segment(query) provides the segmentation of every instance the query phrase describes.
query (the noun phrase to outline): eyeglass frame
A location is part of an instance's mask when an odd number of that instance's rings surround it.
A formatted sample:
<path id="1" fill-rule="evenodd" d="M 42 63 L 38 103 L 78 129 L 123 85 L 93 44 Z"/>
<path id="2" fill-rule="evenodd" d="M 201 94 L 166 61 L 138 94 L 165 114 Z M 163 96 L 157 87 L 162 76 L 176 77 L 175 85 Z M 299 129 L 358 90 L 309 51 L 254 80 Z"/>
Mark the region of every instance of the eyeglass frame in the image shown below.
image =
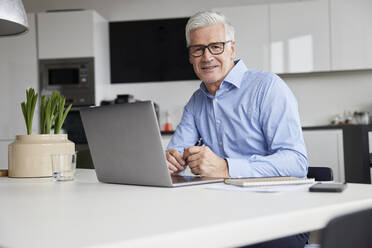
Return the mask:
<path id="1" fill-rule="evenodd" d="M 191 45 L 187 47 L 189 51 L 189 55 L 195 58 L 203 56 L 205 53 L 205 49 L 207 48 L 209 52 L 213 55 L 219 55 L 223 53 L 224 53 L 226 43 L 232 42 L 232 40 L 227 40 L 229 41 L 219 42 L 214 42 L 210 43 L 207 45 Z M 214 44 L 221 44 L 223 45 L 222 50 L 220 53 L 213 53 L 210 48 L 209 46 L 213 45 Z M 202 49 L 202 54 L 198 56 L 195 56 L 191 54 L 190 49 L 193 47 L 201 47 Z"/>

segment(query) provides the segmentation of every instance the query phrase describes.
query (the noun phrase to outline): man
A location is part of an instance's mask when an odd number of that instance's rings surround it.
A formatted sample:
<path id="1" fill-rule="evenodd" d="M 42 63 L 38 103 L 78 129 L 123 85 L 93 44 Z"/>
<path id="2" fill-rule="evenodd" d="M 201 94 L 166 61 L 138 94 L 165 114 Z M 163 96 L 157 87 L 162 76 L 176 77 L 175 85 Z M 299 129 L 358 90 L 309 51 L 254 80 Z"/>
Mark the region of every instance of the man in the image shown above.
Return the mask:
<path id="1" fill-rule="evenodd" d="M 186 26 L 186 39 L 189 52 L 189 60 L 196 74 L 202 81 L 199 89 L 194 93 L 184 109 L 183 117 L 173 136 L 166 152 L 169 171 L 174 175 L 184 170 L 188 164 L 192 173 L 197 175 L 215 177 L 249 177 L 286 176 L 305 177 L 307 173 L 307 157 L 300 124 L 297 103 L 295 98 L 290 90 L 280 78 L 274 74 L 260 71 L 248 70 L 242 60 L 234 61 L 235 53 L 234 29 L 226 20 L 224 16 L 215 12 L 201 12 L 191 17 Z M 307 234 L 301 234 L 270 243 L 261 244 L 254 247 L 303 247 L 307 239 Z M 200 138 L 203 142 L 203 147 L 194 145 Z"/>
<path id="2" fill-rule="evenodd" d="M 288 176 L 305 177 L 307 173 L 307 157 L 300 124 L 297 103 L 294 96 L 284 82 L 275 74 L 259 71 L 248 70 L 241 59 L 234 62 L 235 52 L 234 30 L 221 14 L 210 12 L 202 12 L 191 17 L 186 27 L 186 38 L 190 56 L 189 59 L 197 76 L 202 80 L 201 86 L 193 95 L 184 109 L 183 117 L 174 134 L 166 152 L 169 168 L 172 174 L 177 174 L 185 169 L 187 164 L 193 173 L 204 176 L 221 177 L 243 177 Z M 204 146 L 193 146 L 199 138 L 203 140 Z"/>

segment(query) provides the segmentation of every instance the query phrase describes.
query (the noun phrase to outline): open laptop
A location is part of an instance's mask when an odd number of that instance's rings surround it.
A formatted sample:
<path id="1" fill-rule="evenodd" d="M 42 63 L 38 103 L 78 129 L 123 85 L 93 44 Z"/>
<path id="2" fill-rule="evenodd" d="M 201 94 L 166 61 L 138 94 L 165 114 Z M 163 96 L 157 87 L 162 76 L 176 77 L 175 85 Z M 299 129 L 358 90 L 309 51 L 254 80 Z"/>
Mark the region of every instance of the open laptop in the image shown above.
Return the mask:
<path id="1" fill-rule="evenodd" d="M 151 101 L 112 105 L 82 109 L 81 108 L 80 113 L 98 180 L 105 183 L 129 184 L 140 185 L 172 187 L 217 182 L 223 181 L 223 179 L 192 176 L 171 176 L 169 172 L 164 151 L 161 142 L 161 137 L 154 107 Z"/>

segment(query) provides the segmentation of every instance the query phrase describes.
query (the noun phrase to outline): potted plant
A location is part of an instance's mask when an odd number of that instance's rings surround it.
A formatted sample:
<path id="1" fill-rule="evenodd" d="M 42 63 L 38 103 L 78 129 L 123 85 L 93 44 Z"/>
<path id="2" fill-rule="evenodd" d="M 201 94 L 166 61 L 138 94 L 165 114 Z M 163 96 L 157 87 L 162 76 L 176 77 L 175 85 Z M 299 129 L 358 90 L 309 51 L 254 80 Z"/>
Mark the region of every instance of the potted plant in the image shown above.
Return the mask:
<path id="1" fill-rule="evenodd" d="M 50 97 L 42 96 L 40 108 L 41 130 L 41 134 L 32 134 L 32 123 L 38 96 L 38 94 L 31 88 L 26 91 L 26 101 L 21 103 L 22 112 L 24 117 L 27 131 L 27 135 L 17 135 L 14 142 L 8 146 L 8 177 L 52 177 L 51 154 L 71 154 L 75 152 L 75 144 L 67 139 L 67 134 L 60 134 L 61 128 L 66 117 L 71 108 L 71 104 L 65 109 L 65 98 L 55 91 Z M 54 125 L 54 134 L 50 133 Z"/>

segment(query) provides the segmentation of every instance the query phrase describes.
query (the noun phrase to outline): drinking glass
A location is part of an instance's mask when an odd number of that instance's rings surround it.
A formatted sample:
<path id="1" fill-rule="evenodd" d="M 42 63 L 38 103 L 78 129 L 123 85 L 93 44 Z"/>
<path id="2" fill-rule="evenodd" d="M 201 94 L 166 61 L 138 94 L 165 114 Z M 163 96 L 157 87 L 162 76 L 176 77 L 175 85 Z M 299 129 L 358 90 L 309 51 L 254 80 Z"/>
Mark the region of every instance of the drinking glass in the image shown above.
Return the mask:
<path id="1" fill-rule="evenodd" d="M 76 168 L 76 160 L 77 154 L 75 153 L 71 153 L 73 154 L 55 154 L 51 155 L 52 163 L 53 174 L 53 178 L 57 181 L 69 181 L 74 179 Z"/>

